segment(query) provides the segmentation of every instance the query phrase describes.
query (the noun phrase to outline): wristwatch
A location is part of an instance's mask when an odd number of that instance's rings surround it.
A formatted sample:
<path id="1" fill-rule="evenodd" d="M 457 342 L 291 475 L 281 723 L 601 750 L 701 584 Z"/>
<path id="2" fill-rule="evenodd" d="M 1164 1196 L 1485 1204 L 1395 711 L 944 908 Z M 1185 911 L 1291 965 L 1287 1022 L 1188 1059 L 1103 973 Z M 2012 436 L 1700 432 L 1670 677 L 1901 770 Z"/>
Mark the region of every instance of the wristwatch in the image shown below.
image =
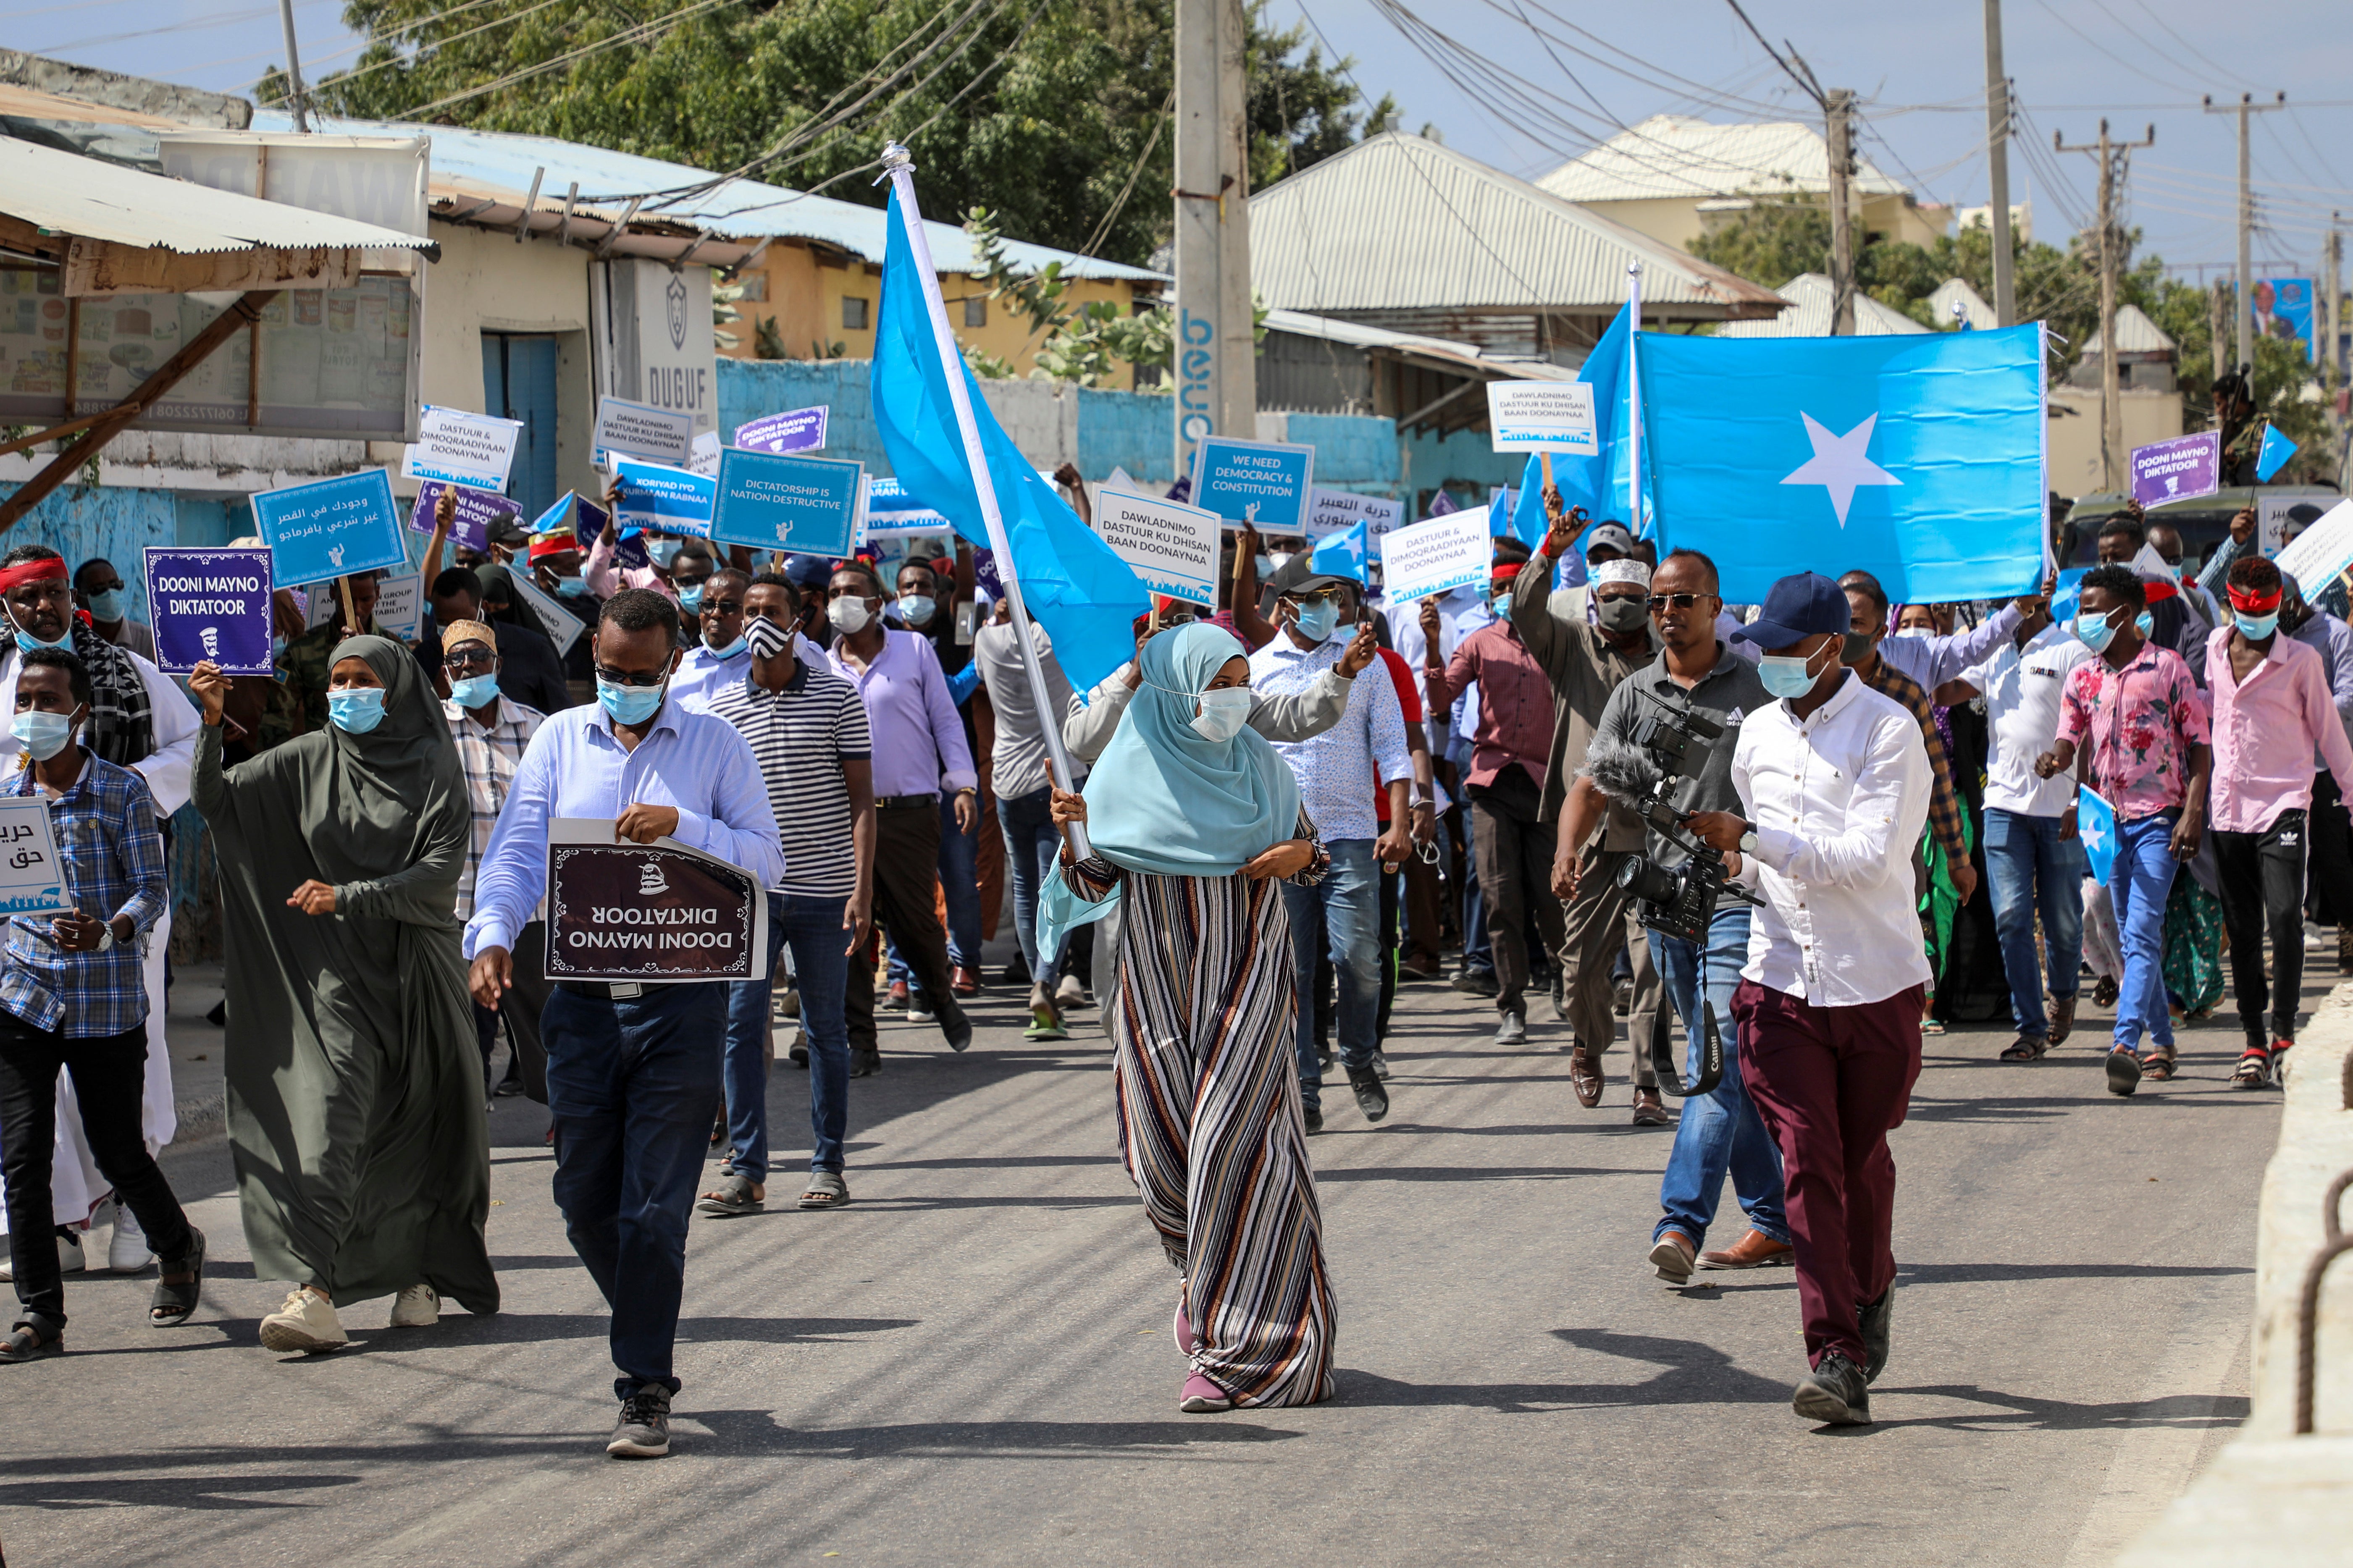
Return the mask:
<path id="1" fill-rule="evenodd" d="M 119 943 L 110 921 L 101 922 L 101 937 L 93 951 L 100 952 L 106 952 Z"/>
<path id="2" fill-rule="evenodd" d="M 1754 856 L 1757 850 L 1758 839 L 1755 827 L 1751 824 L 1743 833 L 1737 842 L 1737 848 L 1744 855 Z"/>

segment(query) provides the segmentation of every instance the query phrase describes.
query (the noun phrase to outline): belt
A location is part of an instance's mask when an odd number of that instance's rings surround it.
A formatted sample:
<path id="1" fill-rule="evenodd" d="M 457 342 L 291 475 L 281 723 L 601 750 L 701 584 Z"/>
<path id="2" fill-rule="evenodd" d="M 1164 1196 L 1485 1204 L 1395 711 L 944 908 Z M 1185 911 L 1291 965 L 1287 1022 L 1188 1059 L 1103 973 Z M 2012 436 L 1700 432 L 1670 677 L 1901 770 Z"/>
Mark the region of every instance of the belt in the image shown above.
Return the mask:
<path id="1" fill-rule="evenodd" d="M 938 803 L 939 795 L 934 793 L 877 797 L 875 803 L 877 810 L 934 808 Z"/>
<path id="2" fill-rule="evenodd" d="M 557 988 L 588 1000 L 609 1001 L 637 999 L 642 996 L 645 987 L 641 983 L 613 983 L 560 980 L 554 983 Z"/>

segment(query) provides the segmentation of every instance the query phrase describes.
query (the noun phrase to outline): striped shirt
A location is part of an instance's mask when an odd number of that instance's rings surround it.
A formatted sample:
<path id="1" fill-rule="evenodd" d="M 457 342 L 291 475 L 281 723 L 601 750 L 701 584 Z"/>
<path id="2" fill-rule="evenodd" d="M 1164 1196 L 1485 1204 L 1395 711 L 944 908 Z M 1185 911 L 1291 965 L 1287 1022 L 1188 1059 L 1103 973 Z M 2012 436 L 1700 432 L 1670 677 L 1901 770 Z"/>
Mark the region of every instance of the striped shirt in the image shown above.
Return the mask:
<path id="1" fill-rule="evenodd" d="M 454 699 L 444 699 L 442 706 L 458 752 L 470 798 L 471 826 L 465 866 L 457 888 L 455 912 L 460 923 L 471 918 L 474 886 L 479 866 L 531 738 L 544 721 L 545 714 L 533 708 L 501 696 L 497 702 L 496 722 L 487 731 Z"/>
<path id="2" fill-rule="evenodd" d="M 777 890 L 792 895 L 847 899 L 857 889 L 852 815 L 844 763 L 871 758 L 869 715 L 856 688 L 847 679 L 805 658 L 797 658 L 797 675 L 779 691 L 770 692 L 747 677 L 708 693 L 704 710 L 733 725 L 752 745 L 781 832 L 792 835 L 785 857 L 788 868 Z"/>

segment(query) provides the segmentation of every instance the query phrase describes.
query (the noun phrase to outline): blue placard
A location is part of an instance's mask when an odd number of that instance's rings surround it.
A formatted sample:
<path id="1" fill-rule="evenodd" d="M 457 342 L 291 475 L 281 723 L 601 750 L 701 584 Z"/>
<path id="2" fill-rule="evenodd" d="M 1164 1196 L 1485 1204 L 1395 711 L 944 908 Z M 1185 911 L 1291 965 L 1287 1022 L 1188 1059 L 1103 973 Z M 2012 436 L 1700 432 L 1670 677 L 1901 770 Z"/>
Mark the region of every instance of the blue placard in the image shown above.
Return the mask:
<path id="1" fill-rule="evenodd" d="M 857 521 L 862 464 L 854 460 L 777 455 L 729 447 L 722 452 L 710 536 L 718 542 L 787 552 L 839 556 L 849 551 Z"/>
<path id="2" fill-rule="evenodd" d="M 260 535 L 271 547 L 273 574 L 277 585 L 291 587 L 366 571 L 407 566 L 400 517 L 393 498 L 386 469 L 377 469 L 259 492 L 250 498 Z"/>
<path id="3" fill-rule="evenodd" d="M 1297 445 L 1240 440 L 1211 436 L 1198 444 L 1191 503 L 1238 525 L 1247 523 L 1268 536 L 1303 536 L 1311 504 L 1314 447 Z"/>
<path id="4" fill-rule="evenodd" d="M 272 595 L 273 588 L 271 551 L 253 547 L 210 549 L 148 546 L 143 552 L 145 580 L 157 668 L 170 674 L 186 674 L 208 659 L 230 676 L 271 675 Z"/>
<path id="5" fill-rule="evenodd" d="M 616 461 L 617 489 L 616 518 L 626 539 L 647 528 L 673 536 L 709 538 L 716 479 L 679 468 L 622 457 Z"/>

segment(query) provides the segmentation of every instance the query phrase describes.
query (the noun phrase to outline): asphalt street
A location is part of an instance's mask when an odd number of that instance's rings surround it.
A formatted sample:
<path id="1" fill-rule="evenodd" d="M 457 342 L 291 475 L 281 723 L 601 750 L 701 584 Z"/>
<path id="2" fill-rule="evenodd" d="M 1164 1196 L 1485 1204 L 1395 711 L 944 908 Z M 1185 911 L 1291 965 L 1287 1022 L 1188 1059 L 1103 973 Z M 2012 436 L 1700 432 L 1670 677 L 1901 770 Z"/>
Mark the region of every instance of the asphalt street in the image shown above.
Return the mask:
<path id="1" fill-rule="evenodd" d="M 251 1277 L 222 1142 L 171 1150 L 165 1165 L 213 1242 L 206 1302 L 193 1325 L 165 1333 L 143 1326 L 151 1279 L 76 1278 L 68 1358 L 0 1371 L 9 1454 L 0 1476 L 0 1537 L 13 1564 L 780 1563 L 900 1564 L 1159 1564 L 1209 1556 L 1278 1563 L 2103 1563 L 2179 1493 L 2242 1416 L 2259 1181 L 2274 1136 L 2278 1098 L 2224 1086 L 2238 1032 L 2228 1016 L 2182 1035 L 2184 1077 L 2123 1102 L 2102 1089 L 2103 1014 L 2041 1065 L 1996 1065 L 2006 1029 L 1931 1037 L 1910 1121 L 1896 1135 L 1900 1287 L 1892 1359 L 1868 1429 L 1818 1430 L 1788 1407 L 1801 1353 L 1792 1273 L 1709 1274 L 1670 1290 L 1644 1265 L 1669 1132 L 1631 1128 L 1621 1046 L 1601 1110 L 1578 1108 L 1566 1075 L 1566 1032 L 1539 1003 L 1528 1049 L 1497 1050 L 1483 1004 L 1423 985 L 1400 1000 L 1391 1119 L 1368 1128 L 1333 1072 L 1328 1134 L 1313 1142 L 1338 1302 L 1338 1398 L 1318 1407 L 1183 1416 L 1168 1324 L 1176 1284 L 1116 1160 L 1109 1055 L 1090 1014 L 1068 1044 L 1024 1045 L 1011 991 L 991 991 L 976 1048 L 953 1058 L 932 1028 L 886 1022 L 884 1074 L 852 1083 L 851 1208 L 693 1224 L 673 1455 L 632 1465 L 604 1457 L 614 1412 L 603 1307 L 551 1205 L 543 1110 L 519 1099 L 497 1102 L 490 1242 L 505 1293 L 501 1314 L 395 1331 L 384 1300 L 346 1310 L 352 1350 L 307 1361 L 263 1352 L 256 1325 L 288 1287 Z M 807 1158 L 807 1078 L 779 1063 L 771 1093 L 780 1147 Z"/>

